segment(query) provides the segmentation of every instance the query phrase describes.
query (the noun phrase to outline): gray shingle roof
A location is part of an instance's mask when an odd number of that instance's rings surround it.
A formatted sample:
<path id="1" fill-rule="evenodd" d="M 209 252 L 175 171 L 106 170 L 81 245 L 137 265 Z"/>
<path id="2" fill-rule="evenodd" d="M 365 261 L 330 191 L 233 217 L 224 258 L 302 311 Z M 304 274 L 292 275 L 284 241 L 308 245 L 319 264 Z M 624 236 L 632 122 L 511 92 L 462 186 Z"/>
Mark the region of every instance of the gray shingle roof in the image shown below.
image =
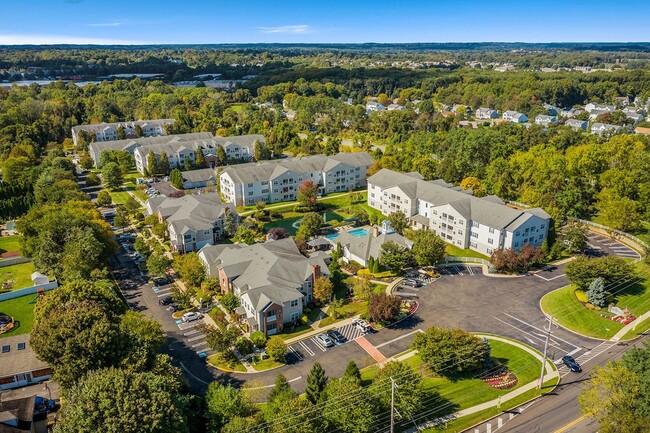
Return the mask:
<path id="1" fill-rule="evenodd" d="M 209 132 L 202 132 L 198 133 L 182 134 L 173 135 L 137 138 L 131 139 L 108 141 L 91 143 L 89 146 L 98 156 L 102 151 L 121 150 L 133 146 L 137 147 L 166 144 L 172 142 L 185 142 L 189 141 L 213 138 L 213 135 Z"/>
<path id="2" fill-rule="evenodd" d="M 210 180 L 215 177 L 214 169 L 206 168 L 202 169 L 193 170 L 182 172 L 183 181 L 196 182 L 205 182 Z"/>
<path id="3" fill-rule="evenodd" d="M 162 201 L 156 197 L 148 200 L 149 207 L 155 212 L 159 212 L 168 222 L 178 234 L 191 230 L 204 230 L 213 228 L 212 223 L 222 217 L 228 208 L 235 209 L 234 205 L 230 204 L 222 204 L 217 193 L 211 193 L 200 195 L 188 195 L 178 198 L 173 198 L 165 197 Z M 155 203 L 150 202 L 155 199 Z"/>
<path id="4" fill-rule="evenodd" d="M 332 243 L 339 243 L 346 246 L 351 253 L 367 261 L 371 255 L 374 259 L 379 259 L 381 254 L 381 247 L 385 242 L 392 241 L 405 248 L 412 248 L 413 242 L 396 233 L 386 234 L 382 233 L 375 237 L 371 231 L 363 237 L 356 237 L 346 232 L 342 232 L 337 238 L 332 241 Z"/>

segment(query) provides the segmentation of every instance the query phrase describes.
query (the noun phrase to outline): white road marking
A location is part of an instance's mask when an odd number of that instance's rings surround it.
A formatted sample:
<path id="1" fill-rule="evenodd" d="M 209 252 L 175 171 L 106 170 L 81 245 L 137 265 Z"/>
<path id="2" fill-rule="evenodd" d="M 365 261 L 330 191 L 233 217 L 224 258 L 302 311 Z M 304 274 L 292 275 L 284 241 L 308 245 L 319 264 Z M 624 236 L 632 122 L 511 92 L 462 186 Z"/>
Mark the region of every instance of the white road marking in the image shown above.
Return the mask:
<path id="1" fill-rule="evenodd" d="M 204 340 L 204 341 L 194 344 L 190 347 L 194 348 L 203 346 L 207 346 L 207 341 Z"/>
<path id="2" fill-rule="evenodd" d="M 544 330 L 536 327 L 518 318 L 507 313 L 503 313 L 507 316 L 524 324 L 539 331 L 544 332 L 546 332 Z M 556 339 L 572 346 L 575 348 L 579 348 L 580 347 L 570 342 L 556 336 L 554 338 Z"/>
<path id="3" fill-rule="evenodd" d="M 183 369 L 188 374 L 194 379 L 206 385 L 207 385 L 211 384 L 201 379 L 196 376 L 189 370 L 184 366 L 183 362 L 180 362 L 180 364 Z M 272 386 L 274 386 L 273 384 Z"/>
<path id="4" fill-rule="evenodd" d="M 294 346 L 289 346 L 288 349 L 299 361 L 303 361 L 304 359 L 304 357 L 298 352 L 292 347 Z"/>
<path id="5" fill-rule="evenodd" d="M 204 339 L 207 337 L 203 334 L 200 335 L 195 337 L 190 338 L 189 337 L 187 341 L 190 342 L 199 340 Z"/>
<path id="6" fill-rule="evenodd" d="M 315 338 L 317 337 L 312 337 L 310 340 L 315 343 L 315 344 L 321 351 L 325 352 L 326 350 L 326 348 L 322 346 L 322 344 Z"/>
<path id="7" fill-rule="evenodd" d="M 375 346 L 376 349 L 378 349 L 394 342 L 402 339 L 419 332 L 424 332 L 420 329 L 416 329 L 416 330 L 406 334 L 400 336 L 388 341 L 381 344 Z"/>
<path id="8" fill-rule="evenodd" d="M 565 274 L 562 274 L 551 278 L 547 278 L 542 276 L 537 273 L 534 274 L 534 275 L 541 279 L 542 279 L 548 282 L 548 281 L 552 281 L 558 278 L 565 276 Z"/>
<path id="9" fill-rule="evenodd" d="M 315 356 L 315 353 L 306 345 L 301 341 L 299 342 L 298 342 L 307 352 L 310 356 Z"/>
<path id="10" fill-rule="evenodd" d="M 188 336 L 196 334 L 202 332 L 198 330 L 193 330 L 189 332 L 183 334 L 184 336 Z"/>
<path id="11" fill-rule="evenodd" d="M 263 386 L 261 387 L 249 388 L 247 389 L 252 390 L 265 389 L 272 388 L 276 385 L 273 384 L 271 385 Z M 293 379 L 286 381 L 289 383 L 291 383 L 299 380 L 302 379 L 302 376 L 300 376 Z"/>

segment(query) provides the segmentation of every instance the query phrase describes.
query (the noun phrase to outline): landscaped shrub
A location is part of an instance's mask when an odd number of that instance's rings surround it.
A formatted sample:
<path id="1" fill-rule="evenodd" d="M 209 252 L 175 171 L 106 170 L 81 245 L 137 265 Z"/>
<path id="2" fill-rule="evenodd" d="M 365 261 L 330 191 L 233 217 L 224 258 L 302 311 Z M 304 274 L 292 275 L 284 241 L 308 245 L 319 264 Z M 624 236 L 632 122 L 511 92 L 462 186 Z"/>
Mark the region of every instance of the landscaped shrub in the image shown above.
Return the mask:
<path id="1" fill-rule="evenodd" d="M 306 307 L 303 309 L 303 313 L 305 314 L 309 314 L 312 310 L 310 308 Z"/>
<path id="2" fill-rule="evenodd" d="M 253 345 L 252 341 L 247 338 L 243 337 L 241 337 L 236 340 L 235 344 L 235 348 L 240 352 L 240 354 L 244 356 L 249 354 L 253 352 Z"/>
<path id="3" fill-rule="evenodd" d="M 301 324 L 306 325 L 308 324 L 309 320 L 308 316 L 304 314 L 300 317 L 300 320 Z"/>
<path id="4" fill-rule="evenodd" d="M 587 295 L 585 291 L 579 289 L 574 291 L 575 295 L 578 300 L 583 303 L 587 303 L 588 301 Z"/>
<path id="5" fill-rule="evenodd" d="M 255 331 L 250 336 L 251 340 L 256 347 L 261 348 L 265 347 L 267 339 L 266 335 L 263 332 L 259 331 Z"/>

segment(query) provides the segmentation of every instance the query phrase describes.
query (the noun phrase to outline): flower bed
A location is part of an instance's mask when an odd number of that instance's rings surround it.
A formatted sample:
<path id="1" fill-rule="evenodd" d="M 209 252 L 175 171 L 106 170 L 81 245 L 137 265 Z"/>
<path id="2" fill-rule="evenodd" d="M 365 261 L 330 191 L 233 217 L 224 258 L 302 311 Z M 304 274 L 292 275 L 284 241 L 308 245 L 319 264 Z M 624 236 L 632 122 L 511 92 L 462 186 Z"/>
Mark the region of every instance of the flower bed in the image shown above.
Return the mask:
<path id="1" fill-rule="evenodd" d="M 495 388 L 500 389 L 509 389 L 517 385 L 518 381 L 517 377 L 513 373 L 508 370 L 504 368 L 496 372 L 480 378 L 487 384 Z"/>

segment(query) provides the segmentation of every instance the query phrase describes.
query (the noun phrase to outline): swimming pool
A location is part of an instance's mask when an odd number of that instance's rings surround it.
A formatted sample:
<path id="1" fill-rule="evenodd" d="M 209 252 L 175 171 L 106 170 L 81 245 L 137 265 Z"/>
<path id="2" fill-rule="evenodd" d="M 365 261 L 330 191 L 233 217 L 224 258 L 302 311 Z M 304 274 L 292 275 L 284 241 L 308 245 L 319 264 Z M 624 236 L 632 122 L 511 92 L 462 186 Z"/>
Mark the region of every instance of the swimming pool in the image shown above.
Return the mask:
<path id="1" fill-rule="evenodd" d="M 349 234 L 355 237 L 361 237 L 365 236 L 370 232 L 365 228 L 357 228 L 346 232 Z M 339 237 L 340 233 L 330 234 L 324 237 L 332 241 Z"/>

